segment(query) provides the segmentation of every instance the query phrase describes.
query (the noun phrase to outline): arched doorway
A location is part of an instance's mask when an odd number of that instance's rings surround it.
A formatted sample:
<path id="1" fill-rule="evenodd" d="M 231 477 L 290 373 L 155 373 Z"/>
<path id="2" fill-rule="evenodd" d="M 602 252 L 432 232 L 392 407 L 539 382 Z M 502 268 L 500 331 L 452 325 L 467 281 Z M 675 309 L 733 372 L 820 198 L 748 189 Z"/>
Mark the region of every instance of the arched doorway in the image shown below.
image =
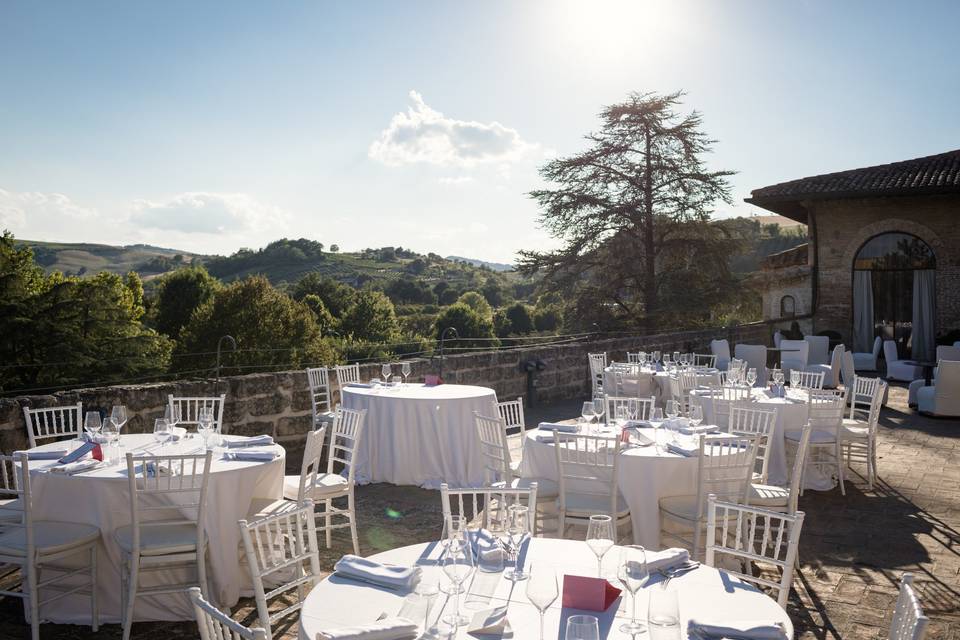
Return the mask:
<path id="1" fill-rule="evenodd" d="M 901 357 L 908 356 L 918 360 L 933 359 L 935 323 L 935 279 L 936 259 L 931 247 L 917 236 L 901 232 L 887 232 L 875 236 L 866 241 L 857 252 L 853 264 L 853 282 L 854 350 L 859 351 L 870 351 L 875 336 L 896 341 Z"/>

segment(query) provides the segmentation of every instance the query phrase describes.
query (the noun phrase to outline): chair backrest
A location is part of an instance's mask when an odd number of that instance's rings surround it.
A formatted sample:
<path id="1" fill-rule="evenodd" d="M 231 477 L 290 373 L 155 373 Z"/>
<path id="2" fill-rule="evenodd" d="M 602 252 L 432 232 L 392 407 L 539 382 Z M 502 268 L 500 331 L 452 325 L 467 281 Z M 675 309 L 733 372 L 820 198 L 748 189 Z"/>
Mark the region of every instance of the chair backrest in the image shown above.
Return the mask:
<path id="1" fill-rule="evenodd" d="M 825 336 L 809 335 L 804 337 L 804 341 L 808 342 L 808 365 L 817 364 L 828 364 L 830 356 L 829 347 L 829 337 Z"/>
<path id="2" fill-rule="evenodd" d="M 333 473 L 335 462 L 344 465 L 348 472 L 348 484 L 353 487 L 356 471 L 354 461 L 357 448 L 360 443 L 363 433 L 365 424 L 366 410 L 354 410 L 337 407 L 328 445 L 328 473 Z"/>
<path id="3" fill-rule="evenodd" d="M 235 621 L 228 615 L 222 612 L 208 602 L 204 600 L 198 587 L 191 587 L 188 591 L 193 607 L 199 631 L 199 640 L 267 640 L 267 632 L 262 628 L 248 628 Z"/>
<path id="4" fill-rule="evenodd" d="M 856 375 L 853 353 L 849 351 L 845 351 L 842 356 L 841 365 L 842 381 L 845 386 L 853 385 Z"/>
<path id="5" fill-rule="evenodd" d="M 628 363 L 638 364 L 642 364 L 645 360 L 645 352 L 627 352 L 626 354 Z"/>
<path id="6" fill-rule="evenodd" d="M 37 446 L 38 441 L 69 436 L 76 437 L 80 435 L 83 424 L 83 416 L 82 403 L 78 402 L 76 405 L 52 407 L 33 409 L 24 407 L 23 411 L 29 442 L 31 448 Z"/>
<path id="7" fill-rule="evenodd" d="M 757 379 L 759 386 L 766 385 L 767 375 L 766 363 L 767 359 L 767 347 L 763 345 L 736 344 L 735 349 L 736 358 L 746 361 L 748 368 L 753 368 L 757 370 Z"/>
<path id="8" fill-rule="evenodd" d="M 311 406 L 315 424 L 322 413 L 328 412 L 332 409 L 329 382 L 329 370 L 325 367 L 307 368 L 306 371 L 310 392 Z"/>
<path id="9" fill-rule="evenodd" d="M 474 421 L 477 434 L 480 441 L 480 451 L 483 459 L 486 483 L 491 484 L 502 481 L 507 482 L 512 481 L 510 466 L 511 459 L 507 440 L 505 423 L 501 417 L 490 417 L 474 411 Z"/>
<path id="10" fill-rule="evenodd" d="M 711 394 L 705 398 L 710 405 L 712 414 L 712 420 L 714 424 L 722 429 L 726 430 L 729 424 L 732 403 L 737 402 L 749 402 L 751 398 L 750 392 L 750 388 L 740 385 L 726 384 L 722 386 L 713 388 Z"/>
<path id="11" fill-rule="evenodd" d="M 785 340 L 781 341 L 780 346 L 781 350 L 781 367 L 787 375 L 790 370 L 799 369 L 804 369 L 807 365 L 809 353 L 809 343 L 804 340 Z"/>
<path id="12" fill-rule="evenodd" d="M 345 386 L 350 383 L 360 383 L 360 370 L 359 363 L 355 363 L 351 365 L 338 365 L 334 367 L 337 381 L 337 388 L 342 397 L 342 393 Z"/>
<path id="13" fill-rule="evenodd" d="M 700 367 L 711 368 L 716 367 L 718 359 L 716 355 L 708 354 L 693 354 L 693 365 L 696 367 Z"/>
<path id="14" fill-rule="evenodd" d="M 715 365 L 721 369 L 725 369 L 728 365 L 731 358 L 729 343 L 726 339 L 716 339 L 710 341 L 710 351 L 716 358 Z"/>
<path id="15" fill-rule="evenodd" d="M 775 348 L 779 348 L 781 343 L 783 339 L 783 335 L 781 331 L 778 330 L 773 333 L 773 339 Z"/>
<path id="16" fill-rule="evenodd" d="M 637 397 L 606 395 L 605 400 L 606 404 L 605 411 L 606 418 L 610 424 L 616 419 L 618 407 L 628 408 L 631 402 L 637 402 L 637 420 L 649 420 L 655 407 L 656 401 L 654 396 L 637 398 Z"/>
<path id="17" fill-rule="evenodd" d="M 872 350 L 872 354 L 875 361 L 879 355 L 881 350 L 882 340 L 880 336 L 877 336 L 874 341 Z"/>
<path id="18" fill-rule="evenodd" d="M 12 516 L 16 511 L 20 513 L 19 523 L 12 519 L 5 519 L 2 526 L 4 532 L 14 529 L 23 529 L 25 533 L 26 547 L 26 557 L 33 557 L 34 542 L 33 529 L 32 504 L 28 463 L 28 455 L 24 452 L 14 452 L 13 455 L 0 455 L 0 500 L 12 500 L 4 508 L 4 512 Z"/>
<path id="19" fill-rule="evenodd" d="M 944 360 L 951 361 L 960 361 L 960 347 L 947 345 L 941 345 L 936 347 L 936 358 L 937 362 Z"/>
<path id="20" fill-rule="evenodd" d="M 884 358 L 888 366 L 892 363 L 899 361 L 898 351 L 896 342 L 892 340 L 885 340 L 883 343 L 883 348 Z"/>
<path id="21" fill-rule="evenodd" d="M 131 505 L 132 553 L 139 552 L 142 531 L 148 528 L 173 526 L 187 524 L 195 525 L 197 530 L 197 554 L 203 553 L 205 533 L 204 529 L 207 489 L 213 451 L 207 451 L 203 454 L 180 454 L 162 455 L 126 453 L 126 461 Z"/>
<path id="22" fill-rule="evenodd" d="M 699 374 L 694 370 L 685 370 L 679 372 L 676 377 L 678 385 L 677 390 L 679 394 L 679 399 L 685 408 L 689 398 L 689 392 L 700 387 Z"/>
<path id="23" fill-rule="evenodd" d="M 790 383 L 792 388 L 807 390 L 819 390 L 823 389 L 824 376 L 824 372 L 811 372 L 794 369 L 790 371 Z"/>
<path id="24" fill-rule="evenodd" d="M 168 405 L 171 409 L 176 408 L 180 411 L 180 425 L 198 425 L 200 409 L 212 409 L 216 428 L 220 433 L 225 433 L 223 426 L 223 415 L 225 399 L 225 394 L 207 397 L 194 397 L 176 396 L 168 394 Z"/>
<path id="25" fill-rule="evenodd" d="M 776 421 L 777 411 L 758 408 L 750 403 L 738 402 L 730 405 L 730 412 L 727 430 L 731 435 L 748 435 L 757 437 L 757 454 L 753 472 L 760 474 L 762 484 L 767 482 L 769 462 L 771 450 L 769 439 L 770 433 Z"/>
<path id="26" fill-rule="evenodd" d="M 785 610 L 793 578 L 793 573 L 804 516 L 800 511 L 789 514 L 719 500 L 712 494 L 708 499 L 706 554 L 706 564 L 713 567 L 722 566 L 730 573 L 751 584 L 776 590 L 778 604 Z M 737 565 L 750 567 L 754 561 L 772 565 L 780 569 L 780 581 L 729 568 Z M 723 562 L 723 556 L 739 560 L 740 563 Z"/>
<path id="27" fill-rule="evenodd" d="M 620 438 L 561 433 L 557 432 L 555 436 L 555 453 L 558 473 L 559 499 L 560 508 L 564 510 L 567 499 L 567 492 L 603 496 L 609 500 L 606 515 L 616 518 L 617 511 L 618 481 L 617 471 L 620 451 Z"/>
<path id="28" fill-rule="evenodd" d="M 866 422 L 870 420 L 876 404 L 878 414 L 882 400 L 882 389 L 883 381 L 879 378 L 856 376 L 848 392 L 849 412 L 849 418 Z"/>
<path id="29" fill-rule="evenodd" d="M 500 402 L 498 404 L 498 411 L 500 418 L 503 420 L 506 430 L 518 428 L 521 436 L 521 442 L 523 442 L 522 438 L 525 434 L 526 428 L 522 396 L 515 400 Z"/>
<path id="30" fill-rule="evenodd" d="M 842 425 L 843 416 L 846 406 L 847 389 L 842 390 L 814 390 L 809 392 L 808 412 L 808 423 L 814 430 L 832 433 L 835 437 L 839 437 L 839 431 Z"/>
<path id="31" fill-rule="evenodd" d="M 925 636 L 926 630 L 929 620 L 924 614 L 918 597 L 913 587 L 913 575 L 909 573 L 904 573 L 901 578 L 901 583 L 888 636 L 889 640 L 922 640 Z"/>
<path id="32" fill-rule="evenodd" d="M 318 476 L 322 471 L 321 461 L 327 426 L 322 425 L 308 432 L 302 460 L 298 487 L 297 502 L 302 505 L 310 496 Z"/>
<path id="33" fill-rule="evenodd" d="M 529 488 L 486 487 L 459 489 L 450 489 L 447 483 L 441 483 L 441 505 L 445 523 L 451 515 L 463 515 L 469 526 L 478 526 L 486 529 L 491 521 L 496 522 L 502 511 L 515 504 L 529 507 L 529 530 L 533 533 L 536 507 L 537 483 L 531 482 Z"/>
<path id="34" fill-rule="evenodd" d="M 598 373 L 602 374 L 603 370 L 607 367 L 607 355 L 606 351 L 601 353 L 588 353 L 588 357 L 591 373 L 595 374 Z"/>
<path id="35" fill-rule="evenodd" d="M 937 379 L 934 389 L 935 412 L 946 415 L 960 415 L 960 361 L 942 361 L 939 367 Z"/>
<path id="36" fill-rule="evenodd" d="M 759 437 L 751 435 L 709 435 L 700 437 L 697 478 L 697 514 L 705 514 L 707 497 L 712 494 L 732 502 L 746 503 L 749 485 L 755 464 Z"/>
<path id="37" fill-rule="evenodd" d="M 313 502 L 309 500 L 295 510 L 280 513 L 255 521 L 239 520 L 239 526 L 253 585 L 259 621 L 264 627 L 268 638 L 272 638 L 272 624 L 277 620 L 301 609 L 306 595 L 321 579 Z M 285 608 L 270 614 L 268 598 L 283 596 Z M 294 603 L 288 604 L 292 598 Z"/>
<path id="38" fill-rule="evenodd" d="M 799 495 L 803 478 L 803 470 L 812 430 L 809 425 L 804 425 L 802 428 L 801 436 L 797 447 L 789 483 L 788 513 L 796 513 L 798 509 L 798 505 Z"/>
<path id="39" fill-rule="evenodd" d="M 830 371 L 829 376 L 825 376 L 823 385 L 832 388 L 836 388 L 840 386 L 840 382 L 842 362 L 845 352 L 844 347 L 841 343 L 832 350 L 830 361 Z"/>

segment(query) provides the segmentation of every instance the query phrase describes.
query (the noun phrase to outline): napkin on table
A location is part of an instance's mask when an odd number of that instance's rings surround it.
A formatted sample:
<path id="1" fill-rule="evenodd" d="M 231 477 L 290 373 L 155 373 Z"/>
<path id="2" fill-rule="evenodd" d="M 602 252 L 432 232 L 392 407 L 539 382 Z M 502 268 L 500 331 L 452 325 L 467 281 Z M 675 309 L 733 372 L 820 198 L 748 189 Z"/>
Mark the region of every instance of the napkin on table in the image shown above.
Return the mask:
<path id="1" fill-rule="evenodd" d="M 701 425 L 696 426 L 688 425 L 683 426 L 678 429 L 679 432 L 686 435 L 696 435 L 712 433 L 720 430 L 719 427 L 715 425 Z"/>
<path id="2" fill-rule="evenodd" d="M 479 611 L 474 615 L 467 629 L 467 633 L 471 634 L 486 635 L 503 635 L 509 625 L 507 618 L 507 606 L 501 606 L 490 609 Z"/>
<path id="3" fill-rule="evenodd" d="M 670 430 L 679 431 L 690 426 L 690 422 L 687 418 L 679 417 L 665 420 L 662 424 L 663 427 Z"/>
<path id="4" fill-rule="evenodd" d="M 355 388 L 364 388 L 368 389 L 373 388 L 380 385 L 372 382 L 366 383 L 356 382 L 352 382 L 347 384 L 343 386 Z"/>
<path id="5" fill-rule="evenodd" d="M 578 426 L 575 424 L 569 424 L 545 422 L 540 422 L 537 428 L 544 431 L 550 431 L 570 433 L 574 433 L 578 432 Z"/>
<path id="6" fill-rule="evenodd" d="M 671 442 L 666 445 L 668 451 L 686 457 L 693 457 L 699 455 L 699 445 L 693 444 L 688 444 L 676 442 Z"/>
<path id="7" fill-rule="evenodd" d="M 322 631 L 317 634 L 316 640 L 412 640 L 417 637 L 419 627 L 411 621 L 401 617 L 392 617 L 365 624 Z"/>
<path id="8" fill-rule="evenodd" d="M 476 557 L 488 562 L 499 562 L 504 556 L 503 549 L 496 537 L 488 531 L 484 529 L 478 529 L 476 530 L 468 530 L 467 534 Z"/>
<path id="9" fill-rule="evenodd" d="M 782 624 L 744 620 L 702 621 L 691 619 L 688 623 L 688 631 L 694 631 L 708 638 L 729 638 L 733 640 L 790 640 Z"/>
<path id="10" fill-rule="evenodd" d="M 270 445 L 274 443 L 273 437 L 267 434 L 249 437 L 239 439 L 223 439 L 222 446 L 226 448 L 236 448 L 257 446 Z"/>
<path id="11" fill-rule="evenodd" d="M 687 563 L 690 559 L 688 550 L 678 548 L 670 548 L 656 552 L 647 551 L 646 555 L 646 563 L 648 571 L 651 573 Z"/>
<path id="12" fill-rule="evenodd" d="M 32 450 L 23 452 L 27 455 L 28 460 L 43 460 L 60 459 L 68 453 L 68 450 L 64 449 L 62 450 L 38 450 L 34 451 Z"/>
<path id="13" fill-rule="evenodd" d="M 267 461 L 274 460 L 278 454 L 276 450 L 272 448 L 248 448 L 235 451 L 224 451 L 224 459 L 239 461 Z"/>
<path id="14" fill-rule="evenodd" d="M 410 590 L 419 582 L 422 571 L 420 567 L 407 567 L 382 563 L 355 555 L 346 554 L 335 565 L 334 572 L 341 576 L 365 582 L 395 590 Z"/>
<path id="15" fill-rule="evenodd" d="M 101 461 L 91 458 L 80 460 L 80 461 L 64 464 L 54 466 L 49 468 L 50 473 L 55 473 L 71 475 L 95 468 L 101 464 Z"/>

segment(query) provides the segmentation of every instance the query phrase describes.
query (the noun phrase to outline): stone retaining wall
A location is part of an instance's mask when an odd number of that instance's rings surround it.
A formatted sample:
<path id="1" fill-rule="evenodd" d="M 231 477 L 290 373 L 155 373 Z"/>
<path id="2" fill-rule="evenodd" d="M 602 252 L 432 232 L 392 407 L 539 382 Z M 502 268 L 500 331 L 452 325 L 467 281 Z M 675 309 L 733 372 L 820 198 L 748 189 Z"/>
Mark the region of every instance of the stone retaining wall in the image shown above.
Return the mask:
<path id="1" fill-rule="evenodd" d="M 199 396 L 226 394 L 224 432 L 247 435 L 269 433 L 289 450 L 289 460 L 298 460 L 305 434 L 311 427 L 311 407 L 306 375 L 302 370 L 227 377 L 220 380 L 190 380 L 161 383 L 70 390 L 47 395 L 0 398 L 0 450 L 7 453 L 28 447 L 23 408 L 83 403 L 84 410 L 109 410 L 114 403 L 126 405 L 130 418 L 126 432 L 143 432 L 151 428 L 155 418 L 161 417 L 168 395 Z M 587 362 L 587 353 L 606 351 L 612 360 L 625 360 L 625 351 L 647 350 L 708 352 L 709 340 L 725 336 L 731 343 L 769 344 L 771 331 L 764 322 L 727 328 L 680 332 L 649 336 L 613 338 L 566 344 L 454 355 L 448 355 L 443 362 L 444 379 L 449 383 L 472 384 L 492 387 L 501 400 L 523 397 L 528 404 L 532 401 L 539 403 L 590 396 L 590 383 Z M 409 381 L 422 380 L 425 374 L 438 372 L 438 361 L 426 359 L 411 360 L 412 372 Z M 535 376 L 534 398 L 527 397 L 527 373 L 521 370 L 521 362 L 541 360 L 546 368 Z M 380 376 L 380 364 L 361 365 L 361 378 L 367 379 Z"/>

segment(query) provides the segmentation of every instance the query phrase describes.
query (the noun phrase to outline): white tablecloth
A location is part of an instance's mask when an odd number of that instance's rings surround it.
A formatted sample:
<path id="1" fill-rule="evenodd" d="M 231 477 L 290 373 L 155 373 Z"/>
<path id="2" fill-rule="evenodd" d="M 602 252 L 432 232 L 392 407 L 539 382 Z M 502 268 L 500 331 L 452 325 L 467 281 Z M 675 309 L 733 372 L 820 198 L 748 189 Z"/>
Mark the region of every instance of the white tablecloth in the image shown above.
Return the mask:
<path id="1" fill-rule="evenodd" d="M 697 491 L 697 458 L 678 455 L 652 446 L 632 446 L 623 450 L 618 466 L 619 489 L 630 508 L 634 542 L 653 549 L 660 548 L 660 523 L 659 500 L 664 497 L 687 495 L 695 495 Z M 524 441 L 521 469 L 522 477 L 536 477 L 558 481 L 554 443 L 537 441 L 537 435 L 543 433 L 535 429 L 528 431 Z M 638 430 L 652 440 L 655 436 L 652 427 Z M 668 434 L 662 429 L 660 435 L 661 442 L 666 443 Z"/>
<path id="2" fill-rule="evenodd" d="M 367 410 L 364 432 L 356 457 L 356 478 L 359 483 L 387 482 L 398 485 L 413 485 L 436 489 L 445 481 L 452 487 L 481 486 L 484 482 L 483 460 L 474 420 L 474 411 L 490 416 L 497 416 L 496 395 L 492 389 L 476 386 L 446 384 L 430 387 L 420 384 L 407 384 L 401 387 L 345 387 L 342 394 L 342 406 L 351 409 Z"/>
<path id="3" fill-rule="evenodd" d="M 758 408 L 776 411 L 776 418 L 769 438 L 770 456 L 768 470 L 768 479 L 771 484 L 785 485 L 789 480 L 792 469 L 788 465 L 784 435 L 788 432 L 799 432 L 807 422 L 808 408 L 805 392 L 787 389 L 787 397 L 773 397 L 766 387 L 756 387 L 751 389 L 751 396 Z M 807 469 L 805 489 L 825 491 L 832 489 L 836 483 L 831 477 L 819 472 L 812 466 Z M 714 419 L 712 412 L 712 404 L 703 397 L 711 392 L 704 390 L 697 390 L 691 393 L 691 402 L 701 404 L 704 414 L 704 423 L 711 423 Z"/>
<path id="4" fill-rule="evenodd" d="M 753 587 L 720 570 L 702 567 L 671 579 L 670 586 L 678 592 L 680 637 L 686 638 L 687 623 L 691 618 L 718 620 L 747 620 L 768 624 L 782 623 L 791 638 L 794 629 L 785 611 L 773 600 Z M 316 586 L 306 598 L 299 624 L 299 640 L 314 640 L 321 630 L 372 622 L 383 612 L 391 616 L 409 610 L 417 624 L 423 624 L 423 607 L 404 600 L 408 594 L 395 592 L 332 575 Z M 530 640 L 539 637 L 539 613 L 524 595 L 527 582 L 511 583 L 498 574 L 475 573 L 462 600 L 462 610 L 468 618 L 481 610 L 508 605 L 507 617 L 515 639 Z M 556 572 L 560 594 L 564 574 L 596 577 L 597 559 L 584 542 L 537 538 L 532 540 L 525 554 L 525 569 L 534 573 L 547 566 Z M 625 593 L 604 612 L 585 611 L 561 607 L 561 596 L 548 608 L 545 617 L 545 638 L 562 639 L 568 616 L 580 614 L 597 616 L 600 623 L 600 637 L 610 639 L 631 638 L 618 628 L 630 615 L 631 598 Z M 379 561 L 404 565 L 420 564 L 423 569 L 423 580 L 442 585 L 448 584 L 438 564 L 440 545 L 431 543 L 399 548 L 372 556 Z M 646 624 L 649 590 L 660 587 L 657 577 L 637 593 L 637 618 Z M 603 573 L 619 589 L 619 584 L 614 578 L 621 548 L 613 546 L 604 557 Z M 432 626 L 439 617 L 453 611 L 454 600 L 440 593 L 429 617 Z M 464 625 L 452 638 L 473 639 Z"/>
<path id="5" fill-rule="evenodd" d="M 622 388 L 618 390 L 615 372 L 611 366 L 604 370 L 603 379 L 604 391 L 609 395 L 616 395 L 618 392 L 625 396 L 638 397 L 655 397 L 657 406 L 664 407 L 667 400 L 672 399 L 671 376 L 667 371 L 659 371 L 643 370 L 636 374 L 632 373 L 623 373 L 621 377 L 622 381 Z M 719 386 L 721 382 L 719 371 L 710 368 L 697 376 L 698 384 L 705 386 Z"/>
<path id="6" fill-rule="evenodd" d="M 125 462 L 73 476 L 54 474 L 44 471 L 57 461 L 30 461 L 34 518 L 89 524 L 101 528 L 101 540 L 98 551 L 98 594 L 101 622 L 120 622 L 121 551 L 114 541 L 113 530 L 131 522 L 129 485 Z M 278 445 L 274 445 L 279 454 L 277 459 L 267 462 L 226 461 L 215 450 L 208 486 L 205 525 L 209 541 L 206 568 L 212 584 L 212 595 L 222 607 L 230 608 L 237 603 L 242 585 L 250 585 L 247 567 L 239 565 L 240 534 L 237 522 L 247 515 L 252 498 L 281 499 L 284 470 L 284 449 Z M 176 594 L 136 599 L 135 620 L 191 620 L 194 615 L 187 596 Z M 44 621 L 89 624 L 89 601 L 87 597 L 68 596 L 40 609 Z M 122 435 L 123 452 L 158 452 L 158 446 L 151 434 Z M 165 454 L 188 453 L 202 445 L 196 437 L 165 446 Z M 45 444 L 37 449 L 63 449 L 65 442 Z"/>

